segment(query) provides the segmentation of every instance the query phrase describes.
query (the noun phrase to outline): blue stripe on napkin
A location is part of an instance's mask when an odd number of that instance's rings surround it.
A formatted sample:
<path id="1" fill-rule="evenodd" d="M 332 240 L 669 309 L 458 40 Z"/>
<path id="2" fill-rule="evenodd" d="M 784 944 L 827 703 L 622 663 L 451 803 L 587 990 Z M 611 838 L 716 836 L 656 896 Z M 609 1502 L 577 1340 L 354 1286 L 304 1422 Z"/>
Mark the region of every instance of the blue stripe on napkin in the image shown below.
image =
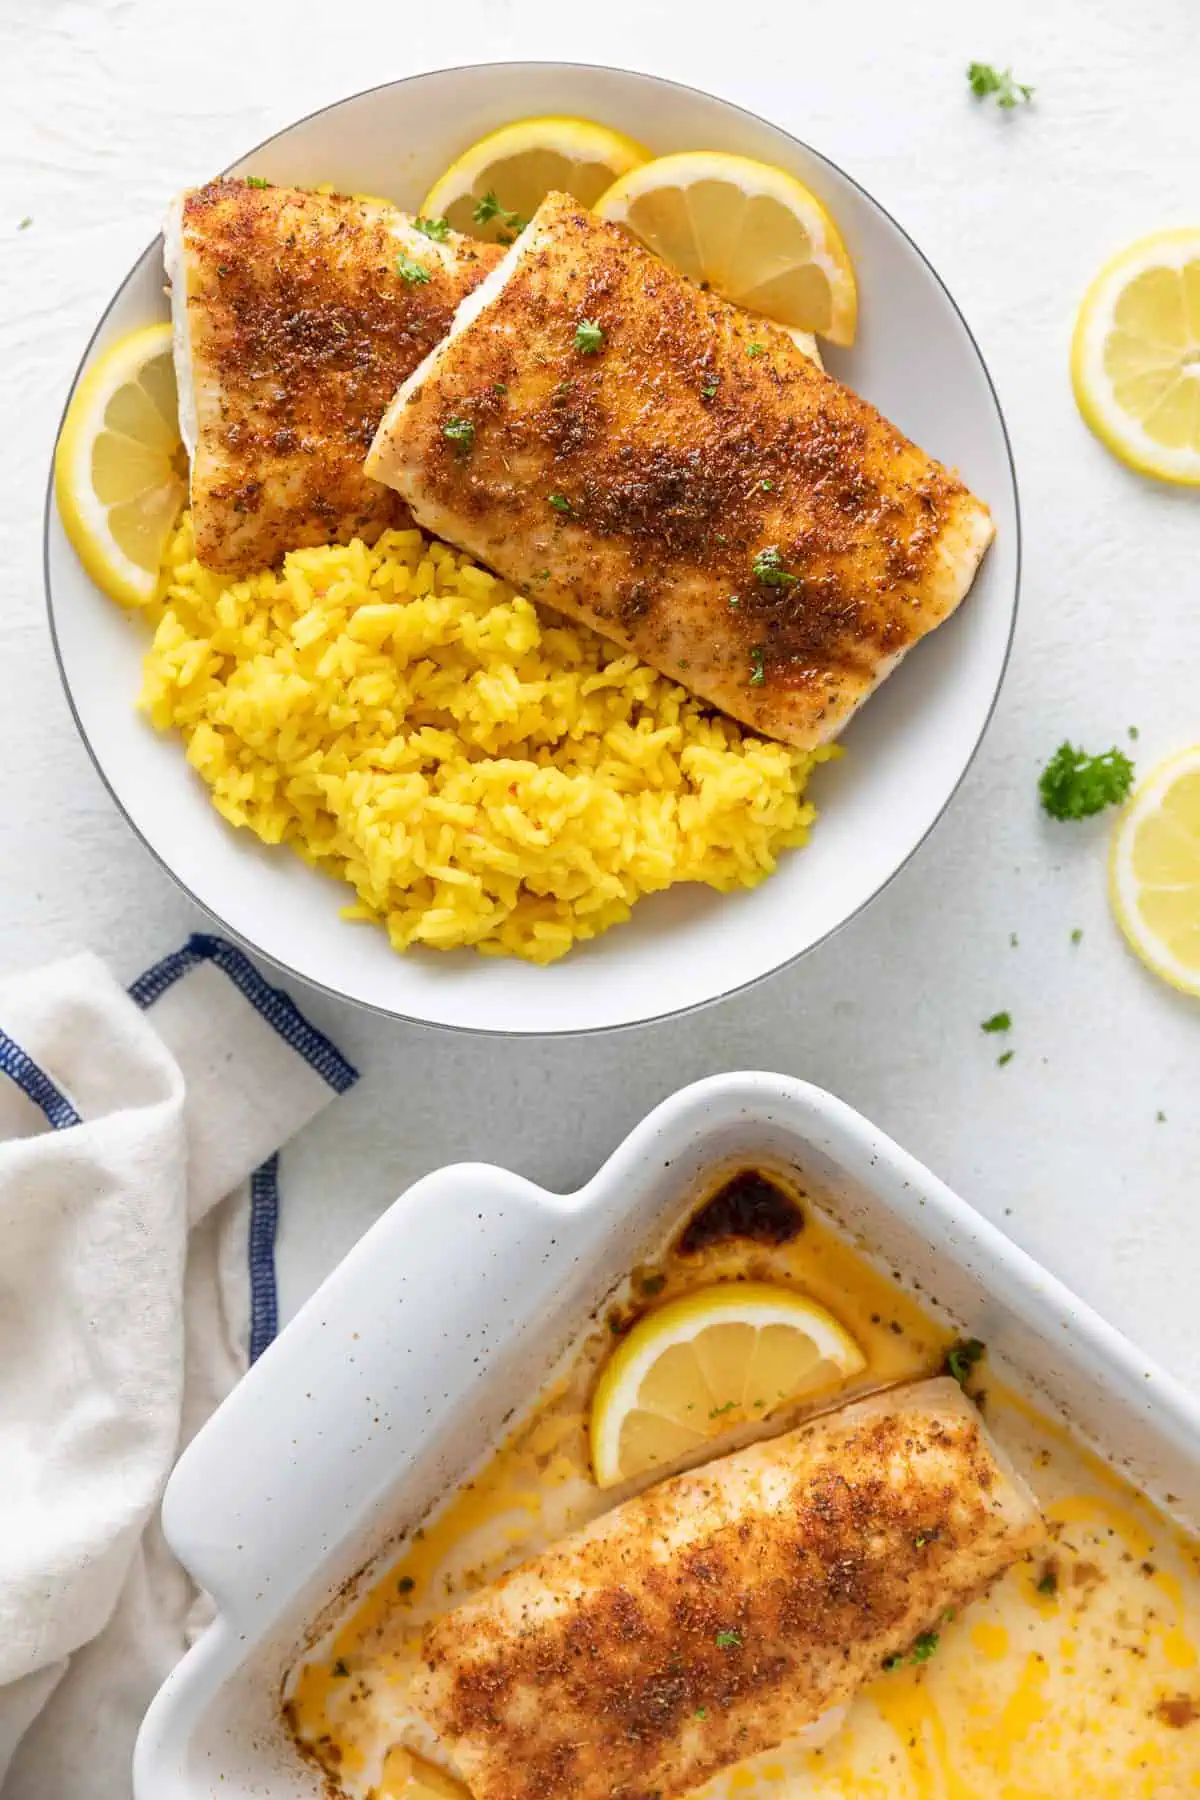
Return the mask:
<path id="1" fill-rule="evenodd" d="M 270 985 L 245 954 L 227 940 L 207 934 L 193 934 L 184 947 L 161 960 L 130 985 L 129 994 L 143 1010 L 148 1009 L 183 976 L 206 961 L 220 968 L 269 1024 L 340 1095 L 357 1081 L 358 1073 L 326 1036 L 309 1023 L 286 993 Z M 273 1340 L 278 1330 L 278 1294 L 274 1252 L 279 1214 L 279 1158 L 276 1152 L 251 1176 L 248 1248 L 251 1304 L 249 1358 L 252 1364 Z"/>
<path id="2" fill-rule="evenodd" d="M 221 968 L 268 1023 L 326 1080 L 336 1093 L 344 1093 L 357 1079 L 359 1074 L 326 1037 L 306 1020 L 285 991 L 271 986 L 242 952 L 226 940 L 205 934 L 193 934 L 184 948 L 163 959 L 135 981 L 128 990 L 135 1002 L 145 1010 L 161 997 L 180 977 L 206 960 Z"/>
<path id="3" fill-rule="evenodd" d="M 71 1103 L 54 1082 L 7 1033 L 0 1029 L 0 1073 L 8 1076 L 42 1112 L 52 1129 L 60 1130 L 79 1125 L 82 1119 Z"/>

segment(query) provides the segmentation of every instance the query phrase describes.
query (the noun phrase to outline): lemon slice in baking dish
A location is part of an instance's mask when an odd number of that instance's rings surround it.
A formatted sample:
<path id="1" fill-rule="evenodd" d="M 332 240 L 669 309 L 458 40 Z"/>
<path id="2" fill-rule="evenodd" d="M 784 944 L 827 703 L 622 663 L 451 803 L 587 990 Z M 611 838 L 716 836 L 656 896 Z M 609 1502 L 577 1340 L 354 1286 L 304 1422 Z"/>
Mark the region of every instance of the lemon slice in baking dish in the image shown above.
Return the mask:
<path id="1" fill-rule="evenodd" d="M 866 1366 L 861 1348 L 826 1309 L 797 1291 L 767 1283 L 717 1283 L 673 1300 L 640 1319 L 610 1357 L 601 1374 L 593 1400 L 590 1423 L 593 1470 L 598 1486 L 609 1487 L 684 1457 L 739 1423 L 764 1417 L 787 1400 L 837 1387 Z"/>
<path id="2" fill-rule="evenodd" d="M 1162 764 L 1137 790 L 1118 823 L 1113 840 L 1110 868 L 1110 891 L 1116 917 L 1132 949 L 1151 970 L 1184 992 L 1200 996 L 1200 748 L 1199 744 Z"/>
<path id="3" fill-rule="evenodd" d="M 1139 472 L 1184 485 L 1200 485 L 1200 227 L 1162 232 L 1134 244 L 1111 261 L 1096 278 L 1081 304 L 1072 340 L 1071 373 L 1077 403 L 1088 425 L 1114 454 Z"/>
<path id="4" fill-rule="evenodd" d="M 601 124 L 580 118 L 545 116 L 515 122 L 485 136 L 463 152 L 428 193 L 420 210 L 425 218 L 445 218 L 452 228 L 492 242 L 509 242 L 550 190 L 564 192 L 588 207 L 623 174 L 647 160 L 650 153 L 634 140 Z"/>
<path id="5" fill-rule="evenodd" d="M 165 322 L 140 329 L 117 342 L 87 371 L 72 400 L 59 437 L 55 459 L 55 492 L 64 529 L 90 576 L 108 596 L 127 606 L 141 606 L 154 597 L 164 548 L 187 495 L 187 461 L 180 436 L 171 325 Z"/>
<path id="6" fill-rule="evenodd" d="M 857 316 L 857 288 L 852 264 L 836 224 L 816 195 L 786 171 L 739 155 L 712 151 L 693 151 L 664 156 L 629 171 L 595 202 L 594 210 L 600 217 L 626 224 L 647 246 L 695 281 L 707 284 L 729 301 L 783 325 L 818 334 L 841 346 L 853 343 Z"/>

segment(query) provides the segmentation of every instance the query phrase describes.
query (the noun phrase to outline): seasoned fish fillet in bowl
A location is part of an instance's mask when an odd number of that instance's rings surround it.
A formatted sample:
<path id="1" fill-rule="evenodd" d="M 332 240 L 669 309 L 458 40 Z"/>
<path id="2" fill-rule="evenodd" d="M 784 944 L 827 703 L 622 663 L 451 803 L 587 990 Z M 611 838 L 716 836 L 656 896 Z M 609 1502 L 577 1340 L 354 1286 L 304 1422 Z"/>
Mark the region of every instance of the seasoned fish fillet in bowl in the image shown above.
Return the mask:
<path id="1" fill-rule="evenodd" d="M 917 848 L 948 803 L 984 731 L 1004 671 L 1016 608 L 1020 538 L 1015 485 L 1002 416 L 976 345 L 946 290 L 907 236 L 850 178 L 780 128 L 712 97 L 654 78 L 597 68 L 526 64 L 436 72 L 360 95 L 293 125 L 234 166 L 256 184 L 195 189 L 169 222 L 179 338 L 192 365 L 182 389 L 193 443 L 192 524 L 232 583 L 275 562 L 279 550 L 339 542 L 359 519 L 365 541 L 417 520 L 518 586 L 544 525 L 517 490 L 476 547 L 456 494 L 435 524 L 427 496 L 365 460 L 389 396 L 450 331 L 498 263 L 494 248 L 411 236 L 422 197 L 471 139 L 520 116 L 565 113 L 602 121 L 660 153 L 703 146 L 772 162 L 803 180 L 838 219 L 859 278 L 862 330 L 853 350 L 821 348 L 833 381 L 827 390 L 784 349 L 778 354 L 798 392 L 844 395 L 854 431 L 888 420 L 876 449 L 906 443 L 915 459 L 905 480 L 917 508 L 924 483 L 940 537 L 924 563 L 910 545 L 893 547 L 892 567 L 919 568 L 928 604 L 919 617 L 860 610 L 854 559 L 821 633 L 812 694 L 784 695 L 755 630 L 789 594 L 806 523 L 789 494 L 710 510 L 698 561 L 712 590 L 726 578 L 724 539 L 747 539 L 745 611 L 696 641 L 733 680 L 705 685 L 686 648 L 672 644 L 673 667 L 631 631 L 626 642 L 638 657 L 764 737 L 806 751 L 837 736 L 845 754 L 814 771 L 803 796 L 818 814 L 804 850 L 785 850 L 773 875 L 751 890 L 723 894 L 689 882 L 639 901 L 630 920 L 545 968 L 465 950 L 395 952 L 384 932 L 338 918 L 351 895 L 320 868 L 229 828 L 171 737 L 152 733 L 135 709 L 146 639 L 92 586 L 67 544 L 52 495 L 46 513 L 46 571 L 51 623 L 67 692 L 87 746 L 130 823 L 174 877 L 231 933 L 301 980 L 397 1016 L 484 1032 L 551 1033 L 602 1029 L 682 1012 L 759 979 L 813 947 L 868 902 Z M 152 246 L 120 287 L 87 351 L 81 374 L 129 329 L 166 317 L 161 244 Z M 308 332 L 315 317 L 363 335 L 355 381 L 329 383 L 331 366 Z M 627 618 L 638 574 L 616 557 L 580 601 L 574 620 L 605 630 L 606 590 L 619 587 Z M 312 368 L 312 411 L 279 401 L 288 385 L 246 350 L 247 320 L 253 345 L 274 333 L 288 381 Z M 706 457 L 701 430 L 741 403 L 730 397 L 671 413 L 686 456 Z M 332 287 L 307 293 L 302 246 L 313 241 L 328 272 L 331 241 L 343 246 Z M 229 284 L 228 233 L 256 256 L 254 280 Z M 864 541 L 861 572 L 886 582 L 887 549 Z M 580 449 L 570 503 L 602 486 Z M 770 419 L 757 367 L 745 419 Z M 373 335 L 375 280 L 386 299 L 386 342 Z M 783 581 L 764 580 L 754 563 L 777 547 Z M 528 596 L 547 619 L 568 594 L 562 577 L 556 594 Z M 406 285 L 395 271 L 417 261 L 432 279 Z M 788 403 L 777 412 L 780 445 L 795 427 Z M 341 209 L 318 193 L 375 197 Z M 647 575 L 667 579 L 647 538 Z M 566 518 L 557 535 L 588 554 Z M 909 520 L 903 493 L 888 499 Z"/>

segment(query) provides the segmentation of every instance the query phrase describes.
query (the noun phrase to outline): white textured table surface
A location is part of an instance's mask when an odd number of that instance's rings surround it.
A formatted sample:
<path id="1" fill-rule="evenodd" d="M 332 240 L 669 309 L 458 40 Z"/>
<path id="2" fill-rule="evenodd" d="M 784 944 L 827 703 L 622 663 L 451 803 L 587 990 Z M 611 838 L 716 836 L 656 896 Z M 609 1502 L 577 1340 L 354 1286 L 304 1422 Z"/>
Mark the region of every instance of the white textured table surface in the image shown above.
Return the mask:
<path id="1" fill-rule="evenodd" d="M 626 63 L 704 86 L 768 114 L 839 161 L 909 228 L 954 291 L 991 365 L 1013 437 L 1025 515 L 1027 573 L 1015 653 L 994 725 L 952 812 L 892 888 L 837 938 L 773 981 L 684 1022 L 589 1041 L 494 1044 L 396 1026 L 301 992 L 299 999 L 363 1070 L 363 1082 L 284 1158 L 284 1310 L 291 1309 L 401 1187 L 433 1165 L 468 1156 L 500 1161 L 554 1186 L 578 1184 L 651 1103 L 698 1075 L 748 1065 L 805 1075 L 865 1111 L 1178 1374 L 1200 1388 L 1195 1298 L 1200 1232 L 1200 1006 L 1154 983 L 1122 950 L 1103 893 L 1107 823 L 1056 827 L 1038 815 L 1035 774 L 1064 734 L 1099 750 L 1139 726 L 1141 766 L 1200 737 L 1200 499 L 1150 486 L 1114 464 L 1080 426 L 1068 388 L 1067 347 L 1073 305 L 1098 264 L 1125 241 L 1164 224 L 1198 223 L 1194 0 L 1130 9 L 1124 0 L 1021 0 L 792 8 L 767 0 L 569 7 L 549 0 L 466 0 L 440 9 L 361 0 L 347 10 L 287 0 L 211 0 L 200 10 L 157 0 L 10 0 L 0 10 L 1 352 L 6 383 L 0 495 L 0 968 L 22 966 L 85 943 L 129 977 L 203 922 L 123 825 L 72 730 L 45 631 L 39 548 L 44 479 L 62 399 L 95 316 L 156 225 L 171 188 L 202 179 L 291 118 L 368 83 L 454 62 L 528 56 Z M 1009 118 L 971 102 L 963 70 L 973 57 L 1006 64 L 1038 89 L 1035 106 Z M 1004 1069 L 978 1022 L 1001 1007 L 1012 1011 L 1014 1060 Z"/>

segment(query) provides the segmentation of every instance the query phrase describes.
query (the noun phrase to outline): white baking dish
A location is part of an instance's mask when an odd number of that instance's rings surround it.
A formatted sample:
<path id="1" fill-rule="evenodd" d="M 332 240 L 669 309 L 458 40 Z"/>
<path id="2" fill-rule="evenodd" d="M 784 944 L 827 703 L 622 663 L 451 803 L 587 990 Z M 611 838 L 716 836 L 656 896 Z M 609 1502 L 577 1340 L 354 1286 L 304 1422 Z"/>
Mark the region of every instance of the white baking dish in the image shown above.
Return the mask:
<path id="1" fill-rule="evenodd" d="M 456 1165 L 426 1177 L 391 1207 L 267 1352 L 185 1454 L 167 1490 L 163 1515 L 169 1543 L 216 1603 L 217 1620 L 167 1681 L 146 1717 L 135 1756 L 136 1800 L 294 1800 L 323 1793 L 320 1776 L 298 1758 L 280 1718 L 280 1684 L 316 1618 L 354 1576 L 478 1462 L 514 1409 L 523 1409 L 589 1312 L 693 1198 L 698 1178 L 727 1161 L 768 1159 L 797 1168 L 806 1187 L 883 1262 L 986 1342 L 1084 1436 L 1192 1529 L 1200 1529 L 1200 1405 L 904 1152 L 843 1103 L 812 1086 L 767 1074 L 715 1077 L 686 1089 L 652 1112 L 581 1191 L 561 1197 L 490 1165 Z"/>

